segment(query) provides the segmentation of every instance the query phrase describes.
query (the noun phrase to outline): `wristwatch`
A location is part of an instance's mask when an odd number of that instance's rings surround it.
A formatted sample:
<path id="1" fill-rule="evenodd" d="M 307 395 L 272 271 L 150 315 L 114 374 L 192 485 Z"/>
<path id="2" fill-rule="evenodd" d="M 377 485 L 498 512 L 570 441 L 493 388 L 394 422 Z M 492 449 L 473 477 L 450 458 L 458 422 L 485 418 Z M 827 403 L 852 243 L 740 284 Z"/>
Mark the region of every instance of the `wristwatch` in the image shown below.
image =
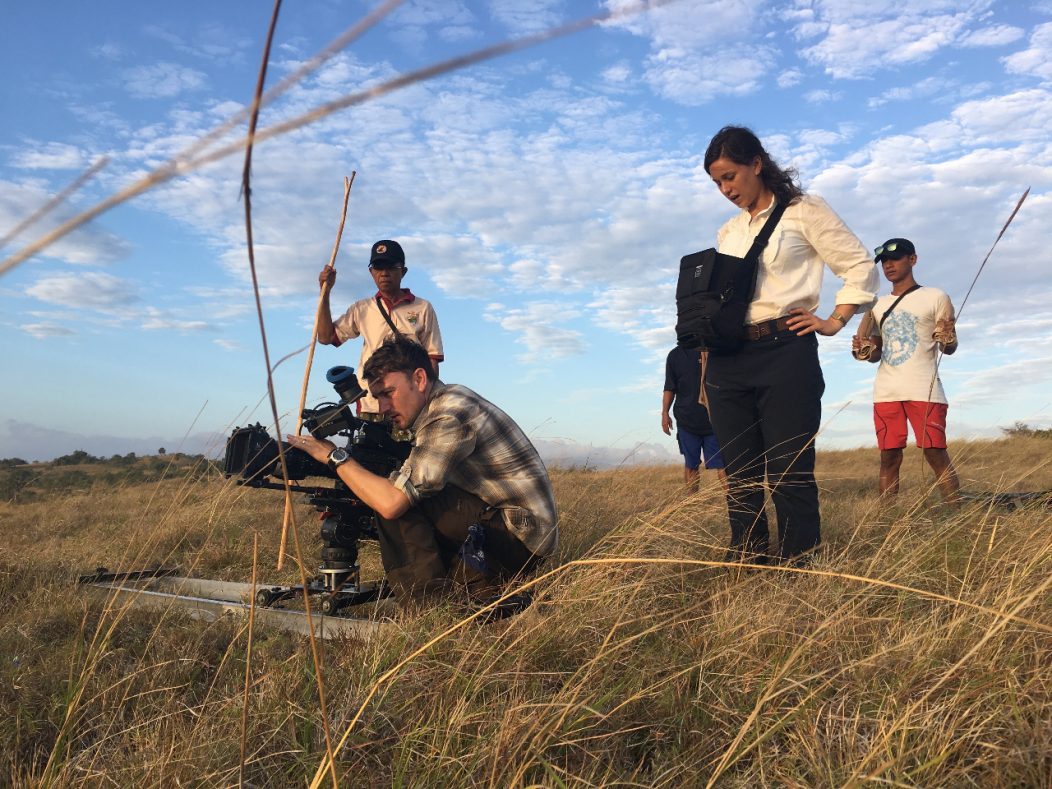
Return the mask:
<path id="1" fill-rule="evenodd" d="M 335 470 L 337 467 L 350 459 L 350 453 L 344 448 L 335 448 L 328 457 L 327 462 L 329 467 Z"/>

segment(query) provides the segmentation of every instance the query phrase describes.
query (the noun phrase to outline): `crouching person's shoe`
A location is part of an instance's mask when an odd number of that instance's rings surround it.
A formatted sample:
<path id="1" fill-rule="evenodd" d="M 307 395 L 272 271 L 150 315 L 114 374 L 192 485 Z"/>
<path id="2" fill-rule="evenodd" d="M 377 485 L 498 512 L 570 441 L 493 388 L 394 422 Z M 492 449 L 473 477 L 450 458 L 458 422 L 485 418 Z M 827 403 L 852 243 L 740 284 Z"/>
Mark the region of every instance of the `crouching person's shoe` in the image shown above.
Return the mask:
<path id="1" fill-rule="evenodd" d="M 517 614 L 529 607 L 533 602 L 533 594 L 529 591 L 523 591 L 501 599 L 503 593 L 498 593 L 488 599 L 482 598 L 476 598 L 475 605 L 477 610 L 484 609 L 495 603 L 493 607 L 481 614 L 477 619 L 482 622 L 490 622 L 504 619 Z"/>

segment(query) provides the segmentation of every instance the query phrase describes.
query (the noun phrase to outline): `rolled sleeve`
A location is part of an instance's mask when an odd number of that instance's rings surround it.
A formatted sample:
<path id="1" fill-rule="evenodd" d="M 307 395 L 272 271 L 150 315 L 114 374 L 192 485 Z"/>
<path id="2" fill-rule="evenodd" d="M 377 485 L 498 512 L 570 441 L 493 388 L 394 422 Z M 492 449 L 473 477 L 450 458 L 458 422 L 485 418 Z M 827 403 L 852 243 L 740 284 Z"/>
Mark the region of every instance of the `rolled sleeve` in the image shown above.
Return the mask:
<path id="1" fill-rule="evenodd" d="M 361 335 L 361 329 L 357 316 L 357 303 L 349 308 L 340 318 L 335 321 L 333 325 L 336 338 L 334 345 L 338 346 L 349 340 L 357 338 Z"/>
<path id="2" fill-rule="evenodd" d="M 821 197 L 808 196 L 810 220 L 804 223 L 805 237 L 833 273 L 845 283 L 836 296 L 836 303 L 857 305 L 864 310 L 870 309 L 876 300 L 879 283 L 876 268 L 863 244 Z"/>
<path id="3" fill-rule="evenodd" d="M 407 461 L 401 468 L 390 475 L 389 479 L 395 488 L 401 491 L 408 499 L 411 507 L 418 505 L 421 498 L 415 487 L 411 481 L 412 471 L 412 467 Z"/>

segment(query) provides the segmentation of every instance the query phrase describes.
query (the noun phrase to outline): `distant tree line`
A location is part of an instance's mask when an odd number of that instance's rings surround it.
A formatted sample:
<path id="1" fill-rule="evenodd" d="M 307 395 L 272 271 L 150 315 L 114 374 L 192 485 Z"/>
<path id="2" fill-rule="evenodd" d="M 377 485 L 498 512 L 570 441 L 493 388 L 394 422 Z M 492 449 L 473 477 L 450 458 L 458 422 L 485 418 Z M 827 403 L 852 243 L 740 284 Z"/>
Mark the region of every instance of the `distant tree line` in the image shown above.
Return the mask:
<path id="1" fill-rule="evenodd" d="M 1001 428 L 1002 433 L 1009 438 L 1017 437 L 1052 438 L 1052 428 L 1041 429 L 1037 428 L 1033 428 L 1026 424 L 1021 422 L 1016 422 L 1013 426 L 1005 428 Z"/>
<path id="2" fill-rule="evenodd" d="M 199 454 L 167 453 L 162 448 L 157 456 L 138 457 L 133 451 L 123 455 L 116 454 L 107 459 L 79 450 L 47 462 L 29 462 L 17 457 L 0 459 L 0 501 L 23 502 L 37 500 L 64 493 L 88 490 L 95 484 L 122 485 L 156 481 L 166 477 L 182 478 L 192 473 L 206 475 L 218 470 L 217 463 Z M 83 465 L 88 468 L 69 468 Z"/>

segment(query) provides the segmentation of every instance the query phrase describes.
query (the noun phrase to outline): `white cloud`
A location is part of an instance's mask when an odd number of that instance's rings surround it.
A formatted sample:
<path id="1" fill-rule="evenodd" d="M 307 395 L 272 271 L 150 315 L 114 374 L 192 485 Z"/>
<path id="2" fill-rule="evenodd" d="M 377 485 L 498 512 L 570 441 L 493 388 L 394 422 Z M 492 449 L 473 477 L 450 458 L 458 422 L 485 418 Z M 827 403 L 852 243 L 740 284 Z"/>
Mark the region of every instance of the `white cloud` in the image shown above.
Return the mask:
<path id="1" fill-rule="evenodd" d="M 520 307 L 510 308 L 500 304 L 489 304 L 482 317 L 519 336 L 516 343 L 526 346 L 527 351 L 518 358 L 525 364 L 542 364 L 547 359 L 559 359 L 574 356 L 583 352 L 587 347 L 581 332 L 565 326 L 569 317 L 574 315 L 575 310 L 564 304 L 549 302 L 526 302 Z"/>
<path id="2" fill-rule="evenodd" d="M 154 99 L 175 97 L 182 93 L 203 88 L 207 80 L 206 75 L 198 70 L 172 63 L 162 63 L 138 67 L 124 71 L 124 85 L 129 94 L 135 98 Z"/>
<path id="3" fill-rule="evenodd" d="M 33 323 L 31 324 L 23 324 L 20 328 L 25 332 L 38 339 L 45 339 L 54 337 L 74 335 L 74 331 L 67 326 L 50 323 Z"/>
<path id="4" fill-rule="evenodd" d="M 759 41 L 764 28 L 764 3 L 759 0 L 742 0 L 733 4 L 714 0 L 684 0 L 679 2 L 613 21 L 607 26 L 622 29 L 650 40 L 650 53 L 645 62 L 645 80 L 658 95 L 687 106 L 699 106 L 721 95 L 745 95 L 756 91 L 777 60 L 775 48 Z M 607 0 L 606 5 L 611 10 L 623 10 L 636 4 L 630 0 Z"/>
<path id="5" fill-rule="evenodd" d="M 233 29 L 217 23 L 209 23 L 197 27 L 188 39 L 156 25 L 146 27 L 144 31 L 148 36 L 168 44 L 174 51 L 207 61 L 223 64 L 238 62 L 243 58 L 245 51 L 256 44 L 251 37 L 241 33 L 239 29 Z"/>
<path id="6" fill-rule="evenodd" d="M 459 41 L 477 36 L 478 22 L 474 14 L 466 5 L 458 0 L 411 0 L 393 10 L 388 18 L 393 27 L 392 38 L 408 49 L 420 50 L 425 47 L 431 28 L 440 39 L 447 41 Z"/>
<path id="7" fill-rule="evenodd" d="M 607 82 L 619 85 L 626 83 L 632 77 L 632 70 L 626 63 L 619 63 L 604 69 L 601 74 L 602 79 Z"/>
<path id="8" fill-rule="evenodd" d="M 870 108 L 876 108 L 890 103 L 907 102 L 933 97 L 946 97 L 958 87 L 955 82 L 942 77 L 930 76 L 922 79 L 910 85 L 891 88 L 887 89 L 877 96 L 870 98 L 867 103 Z"/>
<path id="9" fill-rule="evenodd" d="M 22 169 L 40 169 L 77 170 L 86 168 L 91 158 L 89 153 L 77 146 L 57 142 L 41 143 L 31 141 L 22 149 L 15 152 L 11 158 L 11 164 L 15 167 Z"/>
<path id="10" fill-rule="evenodd" d="M 78 273 L 43 277 L 25 290 L 26 294 L 42 301 L 68 307 L 94 309 L 102 311 L 117 311 L 139 300 L 135 287 L 129 282 L 105 273 L 87 271 Z"/>
<path id="11" fill-rule="evenodd" d="M 982 21 L 992 0 L 980 0 L 963 9 L 953 0 L 933 0 L 920 8 L 888 0 L 817 0 L 814 20 L 803 18 L 794 28 L 799 40 L 816 40 L 813 44 L 802 49 L 801 54 L 806 60 L 822 68 L 834 79 L 853 79 L 870 77 L 875 71 L 926 61 L 941 49 L 956 45 L 973 33 L 969 27 Z"/>
<path id="12" fill-rule="evenodd" d="M 39 255 L 73 264 L 100 264 L 111 263 L 126 256 L 130 250 L 130 244 L 105 230 L 98 222 L 79 228 L 51 245 Z M 17 182 L 0 180 L 0 237 L 4 237 L 50 199 L 52 193 L 36 181 L 25 181 Z M 10 252 L 14 252 L 17 247 L 39 238 L 73 216 L 74 208 L 68 203 L 46 214 L 12 240 Z"/>
<path id="13" fill-rule="evenodd" d="M 175 331 L 183 333 L 191 332 L 212 331 L 216 328 L 213 324 L 202 320 L 187 320 L 179 318 L 170 311 L 162 310 L 152 307 L 147 307 L 141 318 L 141 328 L 145 330 Z"/>
<path id="14" fill-rule="evenodd" d="M 124 50 L 119 44 L 109 41 L 107 41 L 91 49 L 90 52 L 93 57 L 109 60 L 118 60 L 125 56 Z"/>
<path id="15" fill-rule="evenodd" d="M 823 89 L 816 89 L 803 93 L 804 100 L 813 104 L 822 104 L 837 101 L 842 97 L 842 93 L 838 91 L 834 91 Z"/>
<path id="16" fill-rule="evenodd" d="M 1052 80 L 1052 23 L 1047 23 L 1036 26 L 1032 33 L 1028 48 L 1003 58 L 1006 70 L 1010 73 L 1034 76 L 1045 81 Z"/>
<path id="17" fill-rule="evenodd" d="M 564 21 L 560 12 L 561 0 L 489 0 L 490 11 L 494 18 L 514 35 L 525 35 L 539 32 L 556 26 Z"/>
<path id="18" fill-rule="evenodd" d="M 979 28 L 966 34 L 959 42 L 961 46 L 970 47 L 989 47 L 1000 46 L 1012 43 L 1025 35 L 1025 31 L 1019 27 L 1003 24 L 999 24 L 984 28 Z"/>

